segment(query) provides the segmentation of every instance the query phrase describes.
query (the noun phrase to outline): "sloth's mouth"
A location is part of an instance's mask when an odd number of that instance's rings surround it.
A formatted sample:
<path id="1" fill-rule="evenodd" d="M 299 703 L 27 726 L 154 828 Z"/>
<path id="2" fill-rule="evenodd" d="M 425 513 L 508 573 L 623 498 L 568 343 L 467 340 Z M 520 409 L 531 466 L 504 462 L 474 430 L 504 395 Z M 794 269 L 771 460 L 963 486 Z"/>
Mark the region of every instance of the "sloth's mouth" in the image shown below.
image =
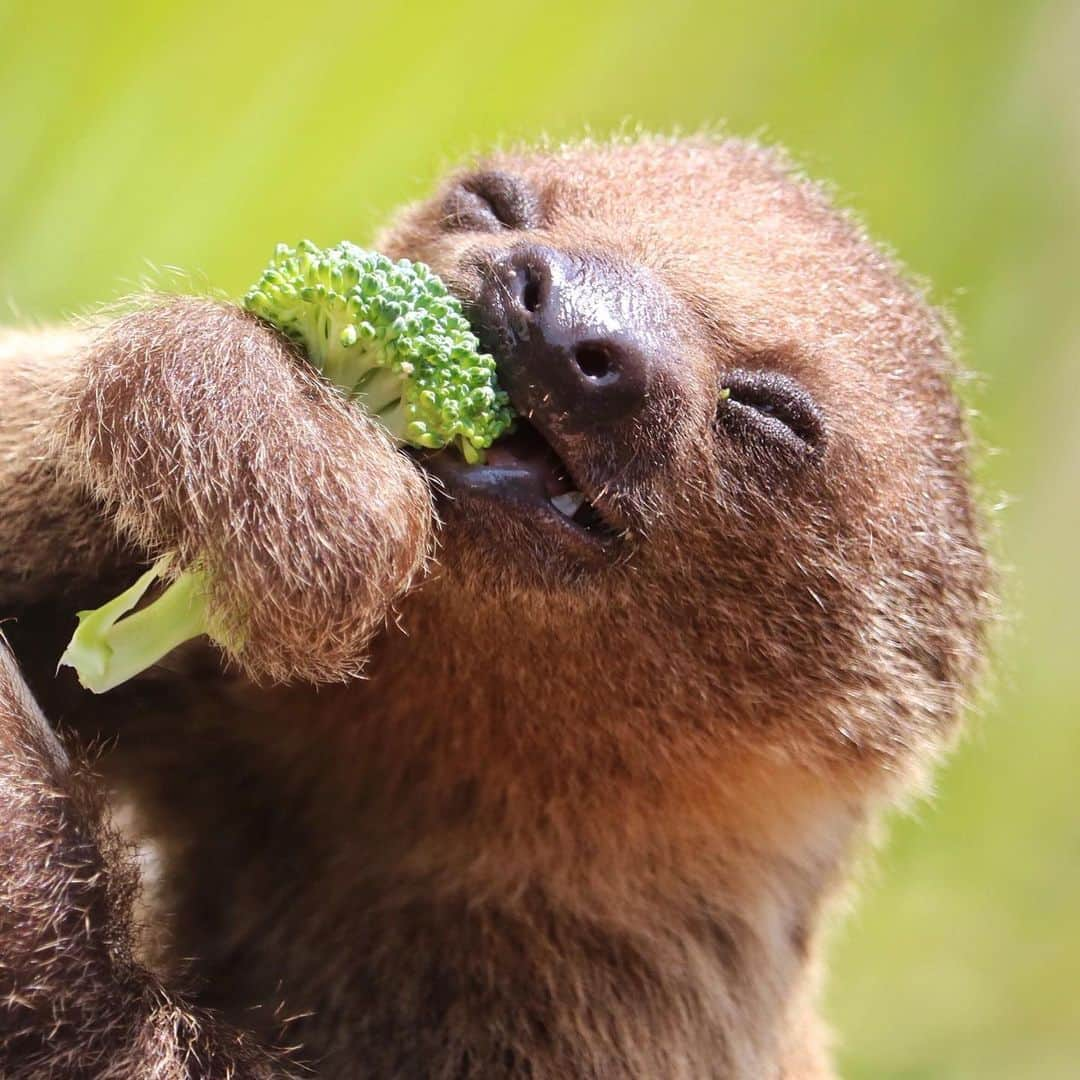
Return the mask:
<path id="1" fill-rule="evenodd" d="M 478 501 L 497 506 L 514 515 L 531 519 L 534 524 L 566 539 L 605 549 L 611 548 L 620 537 L 620 529 L 598 504 L 598 494 L 587 492 L 538 429 L 519 417 L 513 433 L 501 439 L 487 451 L 483 465 L 467 465 L 455 450 L 426 452 L 418 456 L 423 468 L 440 482 L 445 497 L 455 501 Z"/>

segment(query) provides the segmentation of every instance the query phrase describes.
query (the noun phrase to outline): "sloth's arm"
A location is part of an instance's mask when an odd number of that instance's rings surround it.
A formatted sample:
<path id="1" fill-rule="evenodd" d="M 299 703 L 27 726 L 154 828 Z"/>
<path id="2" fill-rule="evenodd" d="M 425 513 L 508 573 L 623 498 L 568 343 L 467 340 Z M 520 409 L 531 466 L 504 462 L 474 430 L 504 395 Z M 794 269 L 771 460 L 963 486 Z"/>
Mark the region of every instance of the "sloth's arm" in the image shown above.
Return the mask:
<path id="1" fill-rule="evenodd" d="M 298 1075 L 284 1056 L 258 1045 L 253 1038 L 190 1006 L 131 958 L 131 906 L 137 884 L 133 863 L 102 818 L 100 794 L 91 778 L 73 764 L 33 702 L 8 650 L 0 639 L 0 1076 L 48 1079 L 79 1076 L 140 1077 L 176 1075 L 257 1080 Z"/>
<path id="2" fill-rule="evenodd" d="M 198 564 L 210 569 L 215 607 L 244 615 L 243 665 L 252 676 L 334 680 L 359 669 L 367 641 L 424 565 L 433 521 L 428 490 L 417 468 L 393 446 L 377 425 L 314 376 L 277 334 L 234 307 L 200 299 L 178 298 L 149 304 L 93 333 L 0 336 L 0 583 L 0 606 L 30 605 L 104 572 L 122 539 L 144 559 L 175 551 L 179 566 Z"/>
<path id="3" fill-rule="evenodd" d="M 68 328 L 19 331 L 0 328 L 0 618 L 10 617 L 31 604 L 62 596 L 116 570 L 124 558 L 120 543 L 89 495 L 73 478 L 60 470 L 52 438 L 63 409 L 62 393 L 77 376 L 88 334 Z"/>

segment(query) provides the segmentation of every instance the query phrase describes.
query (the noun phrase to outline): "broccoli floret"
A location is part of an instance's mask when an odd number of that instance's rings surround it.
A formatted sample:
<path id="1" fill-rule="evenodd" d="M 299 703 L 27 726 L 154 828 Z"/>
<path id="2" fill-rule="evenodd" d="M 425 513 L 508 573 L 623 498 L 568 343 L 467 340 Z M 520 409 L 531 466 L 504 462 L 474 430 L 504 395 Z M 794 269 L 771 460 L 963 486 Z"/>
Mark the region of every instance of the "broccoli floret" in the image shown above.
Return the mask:
<path id="1" fill-rule="evenodd" d="M 417 447 L 438 448 L 454 442 L 467 461 L 475 464 L 484 449 L 508 429 L 513 418 L 506 393 L 497 386 L 494 359 L 482 353 L 457 300 L 426 265 L 405 260 L 395 261 L 345 242 L 324 250 L 302 240 L 295 250 L 280 244 L 258 283 L 244 296 L 244 306 L 303 346 L 310 360 L 326 377 L 375 414 L 397 440 Z"/>
<path id="2" fill-rule="evenodd" d="M 243 299 L 244 307 L 300 344 L 316 369 L 377 418 L 397 441 L 422 448 L 456 447 L 470 464 L 481 460 L 484 449 L 511 427 L 513 415 L 506 393 L 497 386 L 494 359 L 482 353 L 458 302 L 425 264 L 393 260 L 345 242 L 324 250 L 302 240 L 295 250 L 280 244 L 269 266 Z M 166 555 L 126 591 L 98 609 L 78 613 L 79 624 L 59 664 L 73 666 L 83 686 L 100 694 L 132 678 L 188 639 L 203 634 L 216 637 L 208 625 L 207 576 L 198 567 L 185 569 L 151 604 L 132 612 L 156 579 L 168 572 L 170 557 Z"/>

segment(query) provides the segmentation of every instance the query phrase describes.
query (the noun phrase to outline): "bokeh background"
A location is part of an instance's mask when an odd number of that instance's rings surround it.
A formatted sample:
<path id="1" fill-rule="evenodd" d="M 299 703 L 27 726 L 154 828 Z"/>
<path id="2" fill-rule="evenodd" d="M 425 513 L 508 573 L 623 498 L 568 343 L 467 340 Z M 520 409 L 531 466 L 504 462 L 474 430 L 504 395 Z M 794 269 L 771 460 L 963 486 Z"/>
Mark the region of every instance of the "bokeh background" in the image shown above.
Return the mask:
<path id="1" fill-rule="evenodd" d="M 554 0 L 518 5 L 483 0 L 325 3 L 143 0 L 0 2 L 0 321 L 50 321 L 129 290 L 156 267 L 178 266 L 231 293 L 243 291 L 279 239 L 362 240 L 395 204 L 421 194 L 446 163 L 501 138 L 603 134 L 626 126 L 693 129 L 725 119 L 731 131 L 782 141 L 897 249 L 959 319 L 968 363 L 983 375 L 973 392 L 981 437 L 993 448 L 981 475 L 999 524 L 1011 623 L 1002 640 L 995 688 L 964 746 L 941 777 L 937 799 L 892 825 L 890 841 L 863 877 L 861 905 L 834 934 L 828 1001 L 844 1076 L 854 1078 L 1060 1078 L 1080 1076 L 1080 582 L 1076 567 L 1080 517 L 1080 290 L 1076 268 L 1080 242 L 1080 6 L 1071 0 L 721 3 L 680 0 Z"/>

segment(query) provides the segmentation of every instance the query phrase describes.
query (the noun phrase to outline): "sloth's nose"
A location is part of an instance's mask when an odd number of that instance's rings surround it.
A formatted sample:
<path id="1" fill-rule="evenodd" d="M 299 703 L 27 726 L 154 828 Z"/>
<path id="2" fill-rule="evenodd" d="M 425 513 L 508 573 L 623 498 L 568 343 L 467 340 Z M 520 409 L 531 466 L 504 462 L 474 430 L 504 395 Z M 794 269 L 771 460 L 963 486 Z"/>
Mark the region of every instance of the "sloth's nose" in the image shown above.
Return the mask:
<path id="1" fill-rule="evenodd" d="M 545 419 L 569 431 L 581 431 L 628 417 L 642 409 L 668 352 L 662 345 L 664 320 L 657 290 L 633 267 L 596 258 L 569 254 L 548 246 L 532 245 L 512 249 L 492 265 L 487 283 L 476 306 L 485 342 L 494 348 L 500 379 L 519 412 L 529 417 Z"/>

